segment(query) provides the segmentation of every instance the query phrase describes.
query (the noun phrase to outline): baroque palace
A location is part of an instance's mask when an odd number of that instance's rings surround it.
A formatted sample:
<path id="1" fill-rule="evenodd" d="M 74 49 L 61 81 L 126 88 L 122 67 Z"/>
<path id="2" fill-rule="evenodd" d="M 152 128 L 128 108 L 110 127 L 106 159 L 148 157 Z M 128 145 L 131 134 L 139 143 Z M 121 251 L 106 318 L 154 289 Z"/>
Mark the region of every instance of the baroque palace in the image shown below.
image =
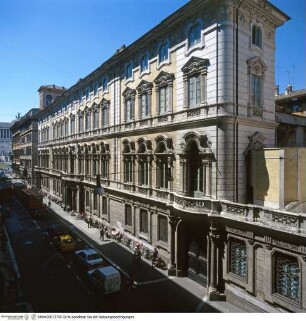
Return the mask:
<path id="1" fill-rule="evenodd" d="M 169 275 L 189 277 L 208 287 L 209 299 L 226 299 L 251 311 L 306 311 L 305 285 L 306 275 L 306 216 L 253 204 L 254 190 L 248 175 L 253 151 L 275 147 L 276 126 L 274 100 L 274 72 L 275 30 L 290 18 L 267 1 L 259 0 L 230 1 L 192 0 L 164 20 L 129 46 L 123 46 L 97 69 L 60 95 L 57 99 L 52 99 L 52 86 L 40 87 L 41 107 L 38 124 L 38 164 L 35 169 L 38 188 L 62 200 L 65 208 L 90 215 L 110 229 L 115 228 L 123 232 L 124 238 L 141 242 L 145 248 L 151 250 L 156 247 L 168 266 Z M 101 182 L 104 191 L 102 195 L 95 193 L 97 181 Z"/>

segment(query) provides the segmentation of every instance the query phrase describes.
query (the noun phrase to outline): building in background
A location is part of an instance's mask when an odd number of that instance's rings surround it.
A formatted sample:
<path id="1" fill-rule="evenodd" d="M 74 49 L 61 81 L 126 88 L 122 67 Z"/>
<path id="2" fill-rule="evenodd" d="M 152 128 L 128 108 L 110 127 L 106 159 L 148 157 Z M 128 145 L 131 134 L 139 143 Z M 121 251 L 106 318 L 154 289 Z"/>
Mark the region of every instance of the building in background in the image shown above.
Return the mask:
<path id="1" fill-rule="evenodd" d="M 3 162 L 8 162 L 10 161 L 10 157 L 12 142 L 11 133 L 10 129 L 11 123 L 5 122 L 0 122 L 0 161 Z"/>
<path id="2" fill-rule="evenodd" d="M 122 232 L 124 242 L 140 242 L 149 251 L 157 247 L 160 255 L 167 264 L 169 275 L 187 276 L 208 287 L 209 299 L 224 298 L 251 311 L 306 311 L 305 284 L 306 272 L 305 259 L 306 217 L 299 215 L 248 203 L 254 196 L 254 187 L 251 183 L 252 151 L 275 147 L 277 124 L 275 120 L 274 89 L 275 30 L 290 18 L 268 2 L 246 0 L 235 7 L 235 2 L 192 0 L 128 47 L 123 46 L 104 64 L 62 94 L 39 113 L 38 132 L 38 164 L 36 168 L 36 186 L 62 201 L 64 208 L 86 213 L 109 228 Z M 96 193 L 99 180 L 103 184 L 104 194 Z"/>
<path id="3" fill-rule="evenodd" d="M 288 86 L 283 94 L 279 94 L 278 86 L 276 86 L 275 96 L 276 114 L 276 120 L 279 124 L 277 130 L 277 146 L 282 147 L 306 147 L 306 89 L 293 90 L 292 85 L 288 85 Z"/>

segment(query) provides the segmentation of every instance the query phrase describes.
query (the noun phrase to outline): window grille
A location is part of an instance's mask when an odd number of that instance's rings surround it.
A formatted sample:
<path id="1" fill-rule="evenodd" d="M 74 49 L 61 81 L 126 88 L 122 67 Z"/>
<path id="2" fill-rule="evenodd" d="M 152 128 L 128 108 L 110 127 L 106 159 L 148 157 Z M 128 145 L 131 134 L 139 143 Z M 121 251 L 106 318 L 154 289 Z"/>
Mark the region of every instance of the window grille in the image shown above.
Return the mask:
<path id="1" fill-rule="evenodd" d="M 125 225 L 130 226 L 132 226 L 132 209 L 131 205 L 126 205 L 125 208 Z"/>
<path id="2" fill-rule="evenodd" d="M 247 276 L 247 251 L 245 242 L 237 240 L 232 240 L 230 249 L 231 255 L 231 264 L 230 269 L 231 267 L 231 272 L 241 277 L 246 278 Z"/>
<path id="3" fill-rule="evenodd" d="M 146 234 L 148 233 L 148 212 L 145 210 L 140 210 L 140 232 Z"/>
<path id="4" fill-rule="evenodd" d="M 166 217 L 159 217 L 159 224 L 158 229 L 159 227 L 159 240 L 167 243 L 168 241 L 168 221 Z"/>
<path id="5" fill-rule="evenodd" d="M 103 215 L 107 215 L 107 199 L 106 197 L 102 197 L 102 213 Z"/>
<path id="6" fill-rule="evenodd" d="M 300 302 L 300 270 L 299 265 L 296 258 L 288 256 L 282 256 L 278 254 L 275 258 L 275 292 L 292 300 L 296 302 Z"/>

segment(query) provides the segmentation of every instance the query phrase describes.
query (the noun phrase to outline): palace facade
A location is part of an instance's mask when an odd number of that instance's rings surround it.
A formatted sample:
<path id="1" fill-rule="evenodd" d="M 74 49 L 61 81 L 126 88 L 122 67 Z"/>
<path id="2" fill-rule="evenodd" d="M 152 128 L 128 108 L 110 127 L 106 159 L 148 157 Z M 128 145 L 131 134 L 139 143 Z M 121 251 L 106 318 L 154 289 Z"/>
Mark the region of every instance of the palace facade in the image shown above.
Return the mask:
<path id="1" fill-rule="evenodd" d="M 128 47 L 123 46 L 96 70 L 70 88 L 40 112 L 38 126 L 39 139 L 38 146 L 37 187 L 60 199 L 64 207 L 77 212 L 84 212 L 111 229 L 115 228 L 123 232 L 125 240 L 141 242 L 148 251 L 156 247 L 167 264 L 170 275 L 187 276 L 208 287 L 210 300 L 225 297 L 251 311 L 306 310 L 306 300 L 301 291 L 306 279 L 305 251 L 306 221 L 301 215 L 284 212 L 246 204 L 253 195 L 248 183 L 249 154 L 252 150 L 275 146 L 274 68 L 275 30 L 290 18 L 268 2 L 246 0 L 236 5 L 231 1 L 208 1 L 192 0 Z M 103 196 L 95 193 L 97 181 L 101 181 L 104 191 Z"/>

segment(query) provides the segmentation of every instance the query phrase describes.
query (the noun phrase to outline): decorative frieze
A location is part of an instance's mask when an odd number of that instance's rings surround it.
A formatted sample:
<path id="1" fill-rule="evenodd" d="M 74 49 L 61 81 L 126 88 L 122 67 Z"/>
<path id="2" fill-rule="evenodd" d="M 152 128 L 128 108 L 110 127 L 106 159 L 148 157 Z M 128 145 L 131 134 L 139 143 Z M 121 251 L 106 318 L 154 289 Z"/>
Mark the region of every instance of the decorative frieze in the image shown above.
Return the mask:
<path id="1" fill-rule="evenodd" d="M 225 228 L 226 232 L 242 236 L 247 237 L 252 239 L 254 237 L 254 233 L 250 231 L 241 230 L 239 229 L 227 226 Z"/>
<path id="2" fill-rule="evenodd" d="M 285 214 L 272 212 L 272 222 L 277 223 L 284 225 L 291 226 L 289 227 L 294 227 L 298 228 L 299 226 L 299 224 L 298 217 L 296 216 Z"/>
<path id="3" fill-rule="evenodd" d="M 288 249 L 294 251 L 299 252 L 301 251 L 301 247 L 293 244 L 277 240 L 272 240 L 272 244 L 278 247 Z"/>

